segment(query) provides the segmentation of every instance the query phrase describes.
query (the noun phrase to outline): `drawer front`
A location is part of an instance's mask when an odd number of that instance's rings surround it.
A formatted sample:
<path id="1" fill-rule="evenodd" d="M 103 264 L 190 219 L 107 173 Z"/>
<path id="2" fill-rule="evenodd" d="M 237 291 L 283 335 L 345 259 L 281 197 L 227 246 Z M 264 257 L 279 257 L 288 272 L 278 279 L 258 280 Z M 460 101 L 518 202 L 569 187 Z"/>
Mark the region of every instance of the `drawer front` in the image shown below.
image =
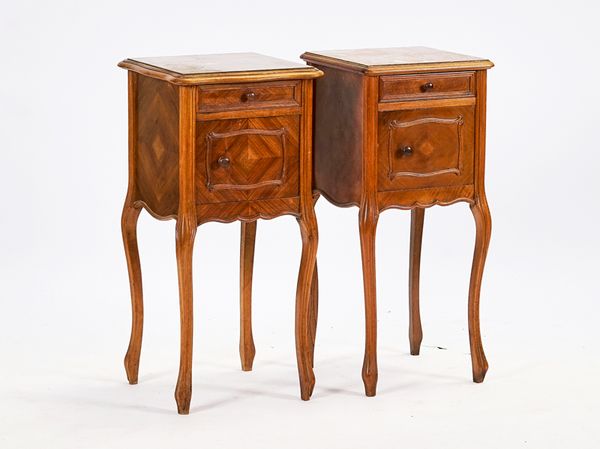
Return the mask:
<path id="1" fill-rule="evenodd" d="M 412 75 L 400 75 L 382 76 L 380 79 L 380 101 L 384 102 L 415 99 L 472 96 L 474 95 L 474 72 L 454 72 L 450 73 L 439 73 Z"/>
<path id="2" fill-rule="evenodd" d="M 386 112 L 379 115 L 378 160 L 378 178 L 379 192 L 399 189 L 437 187 L 473 184 L 474 146 L 474 105 L 463 107 L 447 107 Z"/>
<path id="3" fill-rule="evenodd" d="M 198 86 L 198 108 L 199 112 L 213 112 L 246 109 L 254 109 L 280 107 L 294 107 L 300 105 L 301 91 L 299 81 L 282 81 L 278 82 L 256 83 L 205 86 Z"/>
<path id="4" fill-rule="evenodd" d="M 299 124 L 300 116 L 283 116 L 281 117 L 251 118 L 228 120 L 197 121 L 196 163 L 197 197 L 200 203 L 209 203 L 295 197 L 299 195 Z"/>

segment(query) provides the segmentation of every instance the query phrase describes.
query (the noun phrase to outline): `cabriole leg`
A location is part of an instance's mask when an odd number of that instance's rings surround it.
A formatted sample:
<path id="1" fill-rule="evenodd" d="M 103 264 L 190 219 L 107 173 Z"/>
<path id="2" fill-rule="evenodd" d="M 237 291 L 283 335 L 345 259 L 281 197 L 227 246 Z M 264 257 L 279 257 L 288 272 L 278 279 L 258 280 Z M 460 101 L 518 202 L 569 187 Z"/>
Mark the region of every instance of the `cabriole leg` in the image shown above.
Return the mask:
<path id="1" fill-rule="evenodd" d="M 297 286 L 296 303 L 296 350 L 301 392 L 301 397 L 304 401 L 309 399 L 314 388 L 315 378 L 312 365 L 313 361 L 312 353 L 314 348 L 313 338 L 314 334 L 314 325 L 310 323 L 312 318 L 317 319 L 311 312 L 313 306 L 311 298 L 313 289 L 312 282 L 315 275 L 315 269 L 318 240 L 318 233 L 315 214 L 313 208 L 308 208 L 298 220 L 300 227 L 302 239 L 302 254 Z"/>
<path id="2" fill-rule="evenodd" d="M 474 216 L 476 225 L 476 238 L 470 282 L 469 293 L 468 312 L 469 332 L 473 377 L 473 381 L 477 383 L 483 382 L 488 368 L 488 363 L 485 356 L 482 344 L 479 314 L 480 292 L 484 267 L 491 235 L 491 217 L 486 198 L 482 195 L 475 203 L 471 205 L 471 210 Z"/>
<path id="3" fill-rule="evenodd" d="M 239 348 L 242 370 L 245 371 L 251 371 L 255 354 L 255 348 L 252 331 L 252 284 L 255 242 L 257 222 L 241 222 L 240 266 L 240 335 Z"/>
<path id="4" fill-rule="evenodd" d="M 411 209 L 410 259 L 409 268 L 409 331 L 410 351 L 411 355 L 419 355 L 421 342 L 423 337 L 420 314 L 419 297 L 420 265 L 421 257 L 422 237 L 425 211 L 423 208 Z"/>
<path id="5" fill-rule="evenodd" d="M 193 343 L 193 299 L 192 276 L 192 263 L 193 247 L 196 230 L 196 224 L 194 220 L 178 219 L 176 230 L 176 249 L 179 289 L 181 338 L 179 374 L 175 394 L 179 414 L 188 414 L 190 405 L 192 390 L 192 365 Z"/>
<path id="6" fill-rule="evenodd" d="M 132 309 L 132 326 L 129 346 L 124 361 L 125 368 L 128 380 L 130 384 L 137 384 L 143 331 L 143 319 L 144 313 L 141 269 L 137 241 L 137 222 L 142 208 L 126 203 L 123 210 L 121 223 L 124 246 L 127 263 L 129 278 Z"/>
<path id="7" fill-rule="evenodd" d="M 377 213 L 368 213 L 372 209 L 368 207 L 362 207 L 359 213 L 359 227 L 361 247 L 364 293 L 366 334 L 364 359 L 363 363 L 362 374 L 366 396 L 375 396 L 378 377 L 377 356 L 377 325 L 376 282 L 375 257 L 375 240 L 378 217 Z"/>

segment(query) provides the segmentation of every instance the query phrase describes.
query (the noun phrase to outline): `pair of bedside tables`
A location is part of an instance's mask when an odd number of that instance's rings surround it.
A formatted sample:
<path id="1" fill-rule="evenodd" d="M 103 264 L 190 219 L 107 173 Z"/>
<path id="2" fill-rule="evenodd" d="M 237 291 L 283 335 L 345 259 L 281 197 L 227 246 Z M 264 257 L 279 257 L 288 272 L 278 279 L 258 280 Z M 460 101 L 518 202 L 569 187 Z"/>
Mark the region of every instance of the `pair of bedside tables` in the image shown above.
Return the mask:
<path id="1" fill-rule="evenodd" d="M 297 216 L 303 242 L 296 298 L 296 350 L 302 400 L 309 400 L 314 386 L 313 360 L 318 306 L 318 281 L 316 263 L 318 235 L 314 204 L 320 193 L 336 206 L 359 206 L 359 228 L 364 281 L 366 344 L 362 375 L 367 396 L 375 396 L 377 379 L 376 328 L 375 235 L 379 213 L 390 208 L 411 209 L 409 312 L 411 354 L 418 354 L 422 337 L 419 309 L 419 267 L 425 207 L 468 201 L 476 222 L 476 239 L 468 303 L 469 331 L 474 382 L 483 381 L 487 368 L 479 326 L 479 297 L 484 264 L 491 232 L 491 220 L 484 189 L 486 71 L 494 65 L 488 60 L 420 47 L 311 52 L 302 55 L 308 67 L 252 53 L 128 59 L 118 65 L 128 70 L 129 110 L 129 184 L 122 217 L 122 228 L 129 273 L 133 312 L 132 332 L 125 363 L 129 383 L 137 384 L 143 325 L 142 282 L 135 227 L 142 207 L 158 220 L 175 219 L 181 322 L 181 359 L 175 396 L 180 414 L 189 413 L 192 385 L 192 336 L 193 332 L 192 255 L 196 227 L 208 221 L 241 222 L 240 279 L 240 353 L 243 370 L 251 370 L 255 352 L 251 321 L 251 294 L 256 219 L 289 215 Z"/>

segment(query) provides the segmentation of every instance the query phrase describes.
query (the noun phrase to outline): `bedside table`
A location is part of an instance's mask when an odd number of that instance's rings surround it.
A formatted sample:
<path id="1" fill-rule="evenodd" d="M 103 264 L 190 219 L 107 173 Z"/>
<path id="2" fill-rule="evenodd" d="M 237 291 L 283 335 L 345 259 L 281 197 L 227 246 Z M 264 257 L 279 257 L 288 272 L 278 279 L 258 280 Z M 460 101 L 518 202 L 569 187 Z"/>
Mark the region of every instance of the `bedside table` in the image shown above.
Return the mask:
<path id="1" fill-rule="evenodd" d="M 419 308 L 419 271 L 424 209 L 434 205 L 447 205 L 462 201 L 469 202 L 476 224 L 476 239 L 469 293 L 468 314 L 473 380 L 482 383 L 488 367 L 482 346 L 479 321 L 479 305 L 481 281 L 491 232 L 491 219 L 484 189 L 486 70 L 494 65 L 488 60 L 421 47 L 307 52 L 300 56 L 311 65 L 323 71 L 325 76 L 315 82 L 314 188 L 336 206 L 358 206 L 366 318 L 366 342 L 362 375 L 367 396 L 375 396 L 377 382 L 376 327 L 375 235 L 379 213 L 390 208 L 411 209 L 411 218 L 409 306 L 411 355 L 418 355 L 422 336 Z"/>
<path id="2" fill-rule="evenodd" d="M 316 289 L 311 299 L 311 286 L 315 268 L 318 235 L 312 195 L 312 109 L 313 79 L 322 75 L 318 69 L 252 53 L 140 58 L 123 60 L 119 66 L 128 70 L 129 126 L 129 184 L 122 216 L 122 229 L 129 274 L 133 313 L 131 338 L 125 361 L 129 383 L 137 384 L 143 325 L 142 283 L 136 235 L 137 220 L 142 207 L 159 220 L 176 219 L 176 243 L 181 321 L 181 344 L 180 367 L 175 396 L 180 414 L 189 414 L 192 386 L 192 337 L 193 333 L 192 260 L 193 245 L 197 226 L 208 221 L 229 222 L 241 220 L 240 351 L 243 370 L 251 370 L 255 352 L 251 324 L 251 289 L 256 219 L 269 219 L 286 214 L 297 216 L 303 244 L 296 299 L 296 349 L 302 399 L 309 400 L 314 386 L 312 363 L 316 322 Z"/>

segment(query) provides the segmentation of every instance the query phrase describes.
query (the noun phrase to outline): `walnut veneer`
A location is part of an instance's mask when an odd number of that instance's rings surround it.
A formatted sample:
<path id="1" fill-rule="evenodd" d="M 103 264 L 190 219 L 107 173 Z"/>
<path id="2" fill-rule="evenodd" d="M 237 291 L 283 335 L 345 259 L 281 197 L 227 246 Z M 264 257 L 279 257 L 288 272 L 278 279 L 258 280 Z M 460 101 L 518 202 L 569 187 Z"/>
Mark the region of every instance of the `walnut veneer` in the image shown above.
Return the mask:
<path id="1" fill-rule="evenodd" d="M 483 382 L 488 366 L 482 346 L 479 321 L 479 303 L 482 275 L 491 232 L 491 219 L 484 188 L 486 72 L 494 65 L 488 60 L 421 47 L 403 48 L 324 51 L 303 53 L 302 58 L 326 74 L 315 82 L 314 188 L 336 206 L 359 206 L 359 228 L 362 256 L 366 320 L 366 344 L 362 374 L 367 396 L 375 395 L 378 375 L 376 349 L 375 233 L 379 214 L 389 208 L 411 209 L 409 306 L 410 320 L 410 346 L 413 356 L 419 353 L 422 335 L 419 307 L 419 268 L 425 208 L 438 204 L 447 205 L 462 201 L 469 202 L 476 224 L 476 238 L 469 293 L 468 316 L 474 382 Z"/>
<path id="2" fill-rule="evenodd" d="M 176 219 L 176 251 L 178 270 L 181 322 L 181 350 L 179 376 L 175 393 L 179 413 L 188 414 L 192 389 L 192 338 L 193 332 L 192 253 L 197 226 L 208 221 L 228 222 L 241 220 L 240 281 L 240 353 L 243 370 L 251 370 L 255 352 L 251 323 L 251 292 L 256 220 L 289 214 L 297 217 L 303 242 L 296 300 L 296 349 L 302 399 L 308 400 L 315 384 L 312 364 L 316 326 L 316 255 L 318 235 L 311 188 L 313 79 L 323 74 L 317 69 L 252 53 L 127 59 L 118 65 L 128 70 L 129 126 L 129 184 L 122 216 L 122 228 L 129 273 L 133 313 L 131 340 L 124 362 L 130 384 L 137 384 L 143 325 L 142 281 L 136 234 L 137 220 L 142 207 L 157 219 Z"/>

